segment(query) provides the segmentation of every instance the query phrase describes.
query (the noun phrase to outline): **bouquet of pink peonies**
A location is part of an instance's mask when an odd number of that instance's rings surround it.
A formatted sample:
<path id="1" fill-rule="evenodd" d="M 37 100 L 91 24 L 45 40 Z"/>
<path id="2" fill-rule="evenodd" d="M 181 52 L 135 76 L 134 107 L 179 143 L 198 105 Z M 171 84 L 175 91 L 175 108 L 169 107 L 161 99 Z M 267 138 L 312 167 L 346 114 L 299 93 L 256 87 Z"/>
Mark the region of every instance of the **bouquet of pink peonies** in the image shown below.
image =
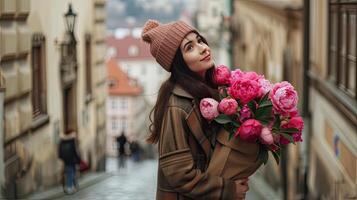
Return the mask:
<path id="1" fill-rule="evenodd" d="M 259 168 L 262 163 L 266 164 L 270 150 L 279 165 L 281 148 L 288 143 L 302 142 L 302 131 L 304 123 L 298 112 L 297 106 L 298 100 L 298 96 L 292 85 L 285 81 L 276 84 L 272 84 L 262 76 L 254 72 L 244 72 L 238 69 L 231 71 L 225 65 L 220 65 L 215 70 L 215 81 L 219 87 L 220 99 L 220 103 L 211 98 L 202 99 L 200 103 L 200 110 L 203 117 L 209 121 L 214 121 L 222 125 L 225 128 L 217 134 L 217 144 L 208 171 L 229 178 L 244 178 L 250 176 Z"/>

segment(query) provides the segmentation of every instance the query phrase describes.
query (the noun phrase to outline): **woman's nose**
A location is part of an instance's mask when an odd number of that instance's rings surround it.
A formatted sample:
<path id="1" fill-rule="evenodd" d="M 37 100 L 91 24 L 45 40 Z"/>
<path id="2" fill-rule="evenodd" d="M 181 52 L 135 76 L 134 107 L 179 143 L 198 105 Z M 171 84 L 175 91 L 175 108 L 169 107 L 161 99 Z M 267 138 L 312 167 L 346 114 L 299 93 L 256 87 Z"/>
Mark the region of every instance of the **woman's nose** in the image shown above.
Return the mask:
<path id="1" fill-rule="evenodd" d="M 208 50 L 208 46 L 203 44 L 200 45 L 201 50 L 201 54 L 203 54 Z"/>

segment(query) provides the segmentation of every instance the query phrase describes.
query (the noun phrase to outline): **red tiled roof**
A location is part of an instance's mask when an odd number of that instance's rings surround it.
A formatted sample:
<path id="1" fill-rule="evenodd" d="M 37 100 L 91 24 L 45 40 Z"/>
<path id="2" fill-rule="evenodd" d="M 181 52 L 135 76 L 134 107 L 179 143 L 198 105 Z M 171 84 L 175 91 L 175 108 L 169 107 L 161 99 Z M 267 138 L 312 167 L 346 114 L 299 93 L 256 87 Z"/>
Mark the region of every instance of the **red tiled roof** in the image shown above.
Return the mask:
<path id="1" fill-rule="evenodd" d="M 130 35 L 125 37 L 121 39 L 116 38 L 116 37 L 111 35 L 106 38 L 106 44 L 108 48 L 113 47 L 115 48 L 117 53 L 115 57 L 113 57 L 119 60 L 141 60 L 154 59 L 150 53 L 150 49 L 148 44 L 141 40 L 141 38 L 136 38 Z M 134 56 L 133 55 L 129 55 L 128 49 L 132 46 L 136 46 L 138 49 L 138 54 Z"/>
<path id="2" fill-rule="evenodd" d="M 136 79 L 129 77 L 126 73 L 121 70 L 117 63 L 115 59 L 110 59 L 106 62 L 108 73 L 108 78 L 107 76 L 108 84 L 108 91 L 110 95 L 128 95 L 137 96 L 141 94 L 142 93 L 142 89 L 137 83 Z"/>

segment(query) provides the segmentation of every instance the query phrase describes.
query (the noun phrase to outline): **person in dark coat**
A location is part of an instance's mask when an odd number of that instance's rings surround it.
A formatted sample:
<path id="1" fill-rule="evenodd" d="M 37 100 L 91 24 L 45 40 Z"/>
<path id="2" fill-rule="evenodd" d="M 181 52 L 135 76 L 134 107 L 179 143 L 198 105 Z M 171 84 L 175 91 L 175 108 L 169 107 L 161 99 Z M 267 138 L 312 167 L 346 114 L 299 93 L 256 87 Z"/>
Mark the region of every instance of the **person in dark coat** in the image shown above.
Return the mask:
<path id="1" fill-rule="evenodd" d="M 137 141 L 133 141 L 130 144 L 131 157 L 132 156 L 134 162 L 136 162 L 140 161 L 140 151 L 141 149 L 139 143 Z"/>
<path id="2" fill-rule="evenodd" d="M 59 145 L 59 158 L 64 162 L 65 168 L 65 173 L 66 181 L 65 185 L 66 185 L 65 191 L 70 194 L 75 192 L 76 188 L 75 187 L 75 182 L 76 164 L 79 164 L 81 159 L 77 151 L 76 144 L 76 139 L 73 133 L 71 134 L 64 136 L 66 137 L 61 138 Z"/>
<path id="3" fill-rule="evenodd" d="M 126 154 L 125 149 L 125 144 L 127 143 L 127 139 L 123 131 L 121 134 L 121 135 L 116 138 L 118 151 L 119 167 L 120 168 L 124 168 L 126 164 L 125 162 L 126 162 L 125 158 Z"/>

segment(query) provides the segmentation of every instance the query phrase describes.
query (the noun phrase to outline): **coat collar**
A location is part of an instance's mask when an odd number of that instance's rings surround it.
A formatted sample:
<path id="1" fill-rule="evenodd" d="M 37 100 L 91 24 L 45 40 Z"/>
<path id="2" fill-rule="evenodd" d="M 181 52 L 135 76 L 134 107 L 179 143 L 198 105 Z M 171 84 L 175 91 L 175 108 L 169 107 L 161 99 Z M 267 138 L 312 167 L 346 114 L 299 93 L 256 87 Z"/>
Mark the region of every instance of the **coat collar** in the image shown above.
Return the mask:
<path id="1" fill-rule="evenodd" d="M 194 97 L 183 89 L 183 88 L 177 85 L 176 85 L 173 90 L 172 93 L 178 96 L 184 97 L 192 99 L 194 99 Z"/>

